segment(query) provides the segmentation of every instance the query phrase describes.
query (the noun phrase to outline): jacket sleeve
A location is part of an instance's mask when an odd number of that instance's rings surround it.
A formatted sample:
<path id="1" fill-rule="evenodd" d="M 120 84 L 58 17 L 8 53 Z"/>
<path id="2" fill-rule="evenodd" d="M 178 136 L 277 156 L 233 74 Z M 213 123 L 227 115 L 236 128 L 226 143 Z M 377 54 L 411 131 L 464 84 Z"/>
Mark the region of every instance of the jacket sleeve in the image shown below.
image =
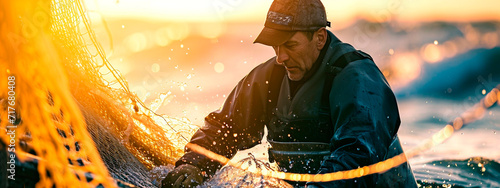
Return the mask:
<path id="1" fill-rule="evenodd" d="M 400 119 L 397 105 L 395 97 L 387 82 L 381 72 L 371 60 L 364 59 L 349 63 L 334 80 L 330 94 L 330 100 L 331 116 L 334 127 L 334 134 L 331 139 L 332 151 L 331 155 L 324 160 L 318 173 L 322 174 L 354 169 L 376 163 L 383 160 L 393 139 L 395 136 L 400 124 Z M 312 185 L 320 187 L 372 187 L 376 184 L 379 174 L 375 174 L 355 179 L 320 183 L 312 182 L 308 182 L 308 185 Z"/>
<path id="2" fill-rule="evenodd" d="M 265 100 L 267 97 L 267 90 L 268 88 L 266 80 L 270 75 L 268 69 L 274 63 L 270 60 L 268 62 L 258 66 L 239 82 L 229 95 L 221 109 L 215 111 L 209 114 L 205 119 L 205 125 L 196 132 L 191 139 L 190 143 L 198 145 L 224 156 L 228 158 L 232 158 L 237 150 L 246 149 L 256 145 L 262 140 L 265 121 Z M 183 157 L 176 162 L 176 166 L 187 163 L 197 166 L 211 176 L 221 167 L 221 164 L 195 152 L 186 149 Z"/>

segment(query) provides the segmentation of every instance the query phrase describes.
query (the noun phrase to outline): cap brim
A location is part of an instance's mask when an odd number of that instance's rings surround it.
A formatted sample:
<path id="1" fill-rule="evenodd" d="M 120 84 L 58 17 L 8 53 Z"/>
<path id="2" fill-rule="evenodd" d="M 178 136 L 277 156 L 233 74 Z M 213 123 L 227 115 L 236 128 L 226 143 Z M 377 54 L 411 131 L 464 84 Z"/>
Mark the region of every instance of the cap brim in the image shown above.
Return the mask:
<path id="1" fill-rule="evenodd" d="M 265 26 L 259 35 L 254 42 L 255 43 L 259 43 L 270 46 L 278 46 L 283 44 L 293 36 L 296 32 L 297 31 L 290 31 L 278 30 L 266 27 Z"/>

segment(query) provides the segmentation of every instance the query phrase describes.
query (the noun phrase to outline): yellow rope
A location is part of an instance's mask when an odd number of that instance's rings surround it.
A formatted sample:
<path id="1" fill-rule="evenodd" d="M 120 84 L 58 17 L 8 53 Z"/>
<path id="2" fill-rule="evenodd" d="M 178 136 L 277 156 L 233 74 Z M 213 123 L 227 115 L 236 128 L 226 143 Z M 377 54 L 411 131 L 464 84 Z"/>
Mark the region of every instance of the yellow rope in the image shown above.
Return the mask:
<path id="1" fill-rule="evenodd" d="M 265 169 L 261 169 L 242 167 L 242 163 L 236 163 L 232 162 L 227 158 L 210 151 L 198 145 L 189 143 L 185 146 L 193 151 L 203 155 L 224 165 L 229 165 L 258 175 L 262 175 L 267 177 L 295 181 L 320 182 L 325 182 L 357 178 L 377 173 L 381 173 L 398 166 L 406 162 L 408 158 L 412 158 L 433 147 L 443 142 L 450 137 L 457 130 L 470 123 L 482 118 L 487 109 L 491 107 L 496 103 L 500 103 L 500 93 L 499 91 L 500 85 L 499 85 L 490 92 L 477 104 L 467 111 L 462 114 L 435 134 L 429 139 L 418 146 L 406 152 L 386 160 L 370 165 L 350 170 L 321 174 L 302 174 L 271 171 Z"/>

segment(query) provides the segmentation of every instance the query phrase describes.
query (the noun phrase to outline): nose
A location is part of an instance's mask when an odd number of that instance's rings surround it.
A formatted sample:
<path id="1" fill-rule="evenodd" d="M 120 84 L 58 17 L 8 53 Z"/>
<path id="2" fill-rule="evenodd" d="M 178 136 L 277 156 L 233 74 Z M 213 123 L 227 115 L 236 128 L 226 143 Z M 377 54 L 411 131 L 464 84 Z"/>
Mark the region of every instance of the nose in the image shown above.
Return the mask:
<path id="1" fill-rule="evenodd" d="M 286 52 L 283 48 L 280 48 L 280 46 L 276 46 L 278 47 L 275 47 L 275 52 L 277 56 L 277 59 L 276 60 L 278 64 L 284 64 L 289 58 L 288 54 Z"/>

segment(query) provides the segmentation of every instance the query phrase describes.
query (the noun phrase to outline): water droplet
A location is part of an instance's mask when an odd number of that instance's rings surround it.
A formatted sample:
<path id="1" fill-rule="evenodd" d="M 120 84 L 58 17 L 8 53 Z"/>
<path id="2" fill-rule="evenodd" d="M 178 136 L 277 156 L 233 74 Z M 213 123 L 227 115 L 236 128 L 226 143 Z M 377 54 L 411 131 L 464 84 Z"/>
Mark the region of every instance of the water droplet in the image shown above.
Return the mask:
<path id="1" fill-rule="evenodd" d="M 151 68 L 152 72 L 156 73 L 159 72 L 160 69 L 160 65 L 156 63 L 155 63 L 153 64 L 152 64 Z"/>
<path id="2" fill-rule="evenodd" d="M 222 73 L 224 71 L 224 67 L 225 68 L 223 63 L 218 62 L 218 64 L 217 62 L 214 66 L 214 70 L 218 73 Z"/>
<path id="3" fill-rule="evenodd" d="M 438 45 L 439 43 L 436 39 L 434 42 L 435 45 Z"/>
<path id="4" fill-rule="evenodd" d="M 214 140 L 212 144 L 215 145 L 216 145 L 216 142 Z"/>

